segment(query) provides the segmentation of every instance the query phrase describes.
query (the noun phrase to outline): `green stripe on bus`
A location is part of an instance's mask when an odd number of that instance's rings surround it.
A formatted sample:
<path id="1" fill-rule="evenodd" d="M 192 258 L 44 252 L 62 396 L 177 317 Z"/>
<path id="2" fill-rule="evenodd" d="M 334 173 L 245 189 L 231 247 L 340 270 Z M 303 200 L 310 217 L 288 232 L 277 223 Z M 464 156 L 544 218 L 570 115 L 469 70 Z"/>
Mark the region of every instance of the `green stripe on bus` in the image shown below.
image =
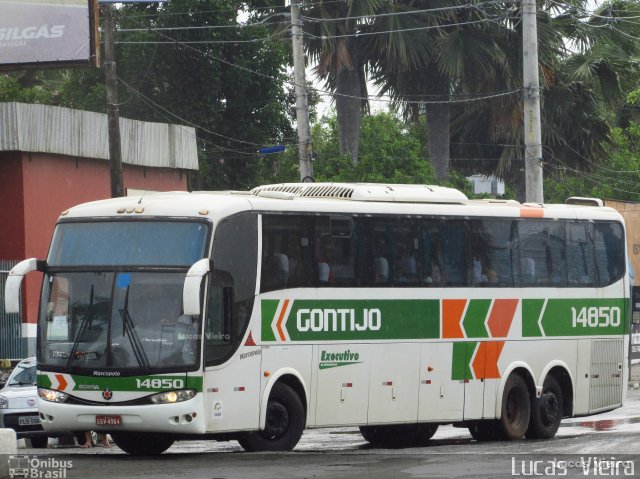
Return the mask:
<path id="1" fill-rule="evenodd" d="M 526 299 L 522 301 L 522 337 L 541 337 L 543 334 L 538 323 L 543 308 L 545 303 L 545 299 L 534 299 L 528 300 Z"/>
<path id="2" fill-rule="evenodd" d="M 625 299 L 597 299 L 554 299 L 548 300 L 541 321 L 542 331 L 545 336 L 581 336 L 604 335 L 620 335 L 625 333 Z"/>
<path id="3" fill-rule="evenodd" d="M 203 380 L 202 376 L 187 376 L 184 374 L 171 376 L 159 375 L 153 375 L 122 377 L 99 377 L 76 375 L 70 375 L 74 383 L 73 391 L 101 391 L 108 388 L 114 391 L 125 391 L 130 392 L 134 391 L 149 392 L 153 392 L 176 389 L 194 389 L 198 392 L 203 392 Z M 50 379 L 47 374 L 39 374 L 37 379 L 38 387 L 51 388 L 52 384 Z"/>
<path id="4" fill-rule="evenodd" d="M 462 324 L 467 337 L 472 338 L 487 338 L 489 335 L 485 323 L 492 300 L 486 299 L 480 300 L 472 300 L 470 301 Z"/>
<path id="5" fill-rule="evenodd" d="M 45 374 L 38 374 L 37 379 L 37 383 L 38 387 L 41 387 L 46 389 L 50 389 L 52 385 L 50 378 Z"/>
<path id="6" fill-rule="evenodd" d="M 470 363 L 474 352 L 477 346 L 478 342 L 455 342 L 453 345 L 453 355 L 451 380 L 458 380 L 473 379 Z"/>
<path id="7" fill-rule="evenodd" d="M 440 308 L 438 300 L 295 300 L 288 315 L 282 325 L 292 341 L 341 340 L 431 339 L 440 338 Z M 272 336 L 271 329 L 272 316 L 270 321 L 263 320 L 263 341 Z M 270 325 L 265 329 L 265 323 Z"/>
<path id="8" fill-rule="evenodd" d="M 275 341 L 276 339 L 272 329 L 271 324 L 275 316 L 279 304 L 279 300 L 261 300 L 262 334 L 262 341 Z"/>

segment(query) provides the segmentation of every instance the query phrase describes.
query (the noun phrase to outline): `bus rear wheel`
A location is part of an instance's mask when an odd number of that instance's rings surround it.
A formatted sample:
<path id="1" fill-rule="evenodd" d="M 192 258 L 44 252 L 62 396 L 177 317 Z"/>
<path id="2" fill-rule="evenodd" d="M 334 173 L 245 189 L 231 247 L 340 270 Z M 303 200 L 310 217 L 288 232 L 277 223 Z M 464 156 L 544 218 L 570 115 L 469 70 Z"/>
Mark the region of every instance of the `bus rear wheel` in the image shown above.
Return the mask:
<path id="1" fill-rule="evenodd" d="M 170 447 L 174 443 L 174 439 L 170 436 L 160 434 L 148 433 L 120 432 L 118 433 L 110 433 L 111 437 L 117 446 L 124 451 L 132 455 L 160 455 Z"/>
<path id="2" fill-rule="evenodd" d="M 515 440 L 523 438 L 529 427 L 531 404 L 528 388 L 523 378 L 518 374 L 512 374 L 507 381 L 503 393 L 501 415 L 499 422 L 501 432 L 504 438 L 508 440 Z"/>
<path id="3" fill-rule="evenodd" d="M 559 427 L 563 414 L 562 406 L 563 402 L 562 390 L 556 379 L 552 376 L 548 376 L 544 381 L 542 394 L 540 398 L 533 400 L 529 427 L 526 433 L 526 438 L 539 439 L 548 439 L 553 437 L 556 433 Z"/>
<path id="4" fill-rule="evenodd" d="M 294 390 L 285 384 L 279 382 L 274 385 L 269 398 L 266 414 L 265 430 L 244 433 L 237 439 L 241 446 L 248 452 L 269 451 L 289 451 L 295 447 L 303 433 L 305 421 L 305 411 L 301 400 Z"/>
<path id="5" fill-rule="evenodd" d="M 438 428 L 438 424 L 405 424 L 401 425 L 375 426 L 360 426 L 360 431 L 364 439 L 368 442 L 377 447 L 385 447 L 392 448 L 399 447 L 418 446 L 426 444 L 433 436 L 436 432 Z"/>

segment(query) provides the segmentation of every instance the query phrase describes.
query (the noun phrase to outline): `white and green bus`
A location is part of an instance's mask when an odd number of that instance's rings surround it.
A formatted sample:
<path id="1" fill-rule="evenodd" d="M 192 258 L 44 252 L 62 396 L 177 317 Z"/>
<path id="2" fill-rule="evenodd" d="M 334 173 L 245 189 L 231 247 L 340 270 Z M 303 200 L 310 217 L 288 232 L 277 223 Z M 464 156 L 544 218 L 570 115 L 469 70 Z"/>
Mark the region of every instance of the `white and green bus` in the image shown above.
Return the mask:
<path id="1" fill-rule="evenodd" d="M 21 277 L 35 269 L 44 272 L 37 338 L 39 408 L 42 425 L 50 431 L 91 430 L 109 432 L 118 446 L 132 454 L 160 454 L 178 439 L 237 440 L 248 451 L 294 449 L 305 428 L 358 426 L 367 441 L 382 446 L 421 444 L 431 438 L 440 424 L 466 427 L 477 440 L 554 437 L 562 418 L 604 412 L 622 406 L 627 382 L 629 295 L 624 224 L 620 215 L 597 199 L 575 198 L 562 205 L 521 204 L 514 201 L 469 200 L 457 190 L 420 185 L 334 184 L 307 183 L 260 186 L 249 192 L 171 193 L 113 199 L 80 205 L 60 214 L 46 260 L 27 259 L 12 270 L 6 286 L 7 311 L 18 310 Z"/>

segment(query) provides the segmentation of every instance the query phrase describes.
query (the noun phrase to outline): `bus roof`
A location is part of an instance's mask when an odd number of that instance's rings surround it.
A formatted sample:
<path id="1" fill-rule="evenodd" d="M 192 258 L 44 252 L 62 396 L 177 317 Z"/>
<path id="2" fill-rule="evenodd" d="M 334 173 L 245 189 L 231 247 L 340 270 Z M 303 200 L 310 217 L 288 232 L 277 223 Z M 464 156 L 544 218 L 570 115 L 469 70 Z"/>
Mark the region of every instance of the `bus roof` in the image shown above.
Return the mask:
<path id="1" fill-rule="evenodd" d="M 601 202 L 593 199 L 575 204 L 523 204 L 513 200 L 486 199 L 480 200 L 469 200 L 461 191 L 440 186 L 355 183 L 284 183 L 256 187 L 250 191 L 184 192 L 146 193 L 142 195 L 96 201 L 76 206 L 62 213 L 63 218 L 136 216 L 209 217 L 215 220 L 242 211 L 268 211 L 329 213 L 420 215 L 455 215 L 603 219 L 622 218 L 613 208 L 600 206 Z"/>

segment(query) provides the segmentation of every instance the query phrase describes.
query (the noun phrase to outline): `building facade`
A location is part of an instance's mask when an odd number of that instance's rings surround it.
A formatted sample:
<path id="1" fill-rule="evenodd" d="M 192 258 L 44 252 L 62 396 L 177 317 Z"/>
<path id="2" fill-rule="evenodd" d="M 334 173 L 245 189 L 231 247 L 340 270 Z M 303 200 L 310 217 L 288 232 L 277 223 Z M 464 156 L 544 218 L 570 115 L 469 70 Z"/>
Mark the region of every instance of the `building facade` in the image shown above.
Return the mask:
<path id="1" fill-rule="evenodd" d="M 0 103 L 0 229 L 0 300 L 4 295 L 4 281 L 8 270 L 22 259 L 33 257 L 42 259 L 46 257 L 54 225 L 61 212 L 76 204 L 110 197 L 110 181 L 107 126 L 107 115 L 56 107 L 16 103 Z M 187 191 L 187 172 L 198 169 L 196 136 L 193 128 L 181 126 L 121 119 L 123 178 L 125 191 L 134 194 L 144 191 Z M 23 299 L 21 316 L 4 314 L 4 300 L 0 306 L 0 357 L 18 358 L 34 355 L 37 313 L 42 275 L 28 275 L 23 285 Z"/>

